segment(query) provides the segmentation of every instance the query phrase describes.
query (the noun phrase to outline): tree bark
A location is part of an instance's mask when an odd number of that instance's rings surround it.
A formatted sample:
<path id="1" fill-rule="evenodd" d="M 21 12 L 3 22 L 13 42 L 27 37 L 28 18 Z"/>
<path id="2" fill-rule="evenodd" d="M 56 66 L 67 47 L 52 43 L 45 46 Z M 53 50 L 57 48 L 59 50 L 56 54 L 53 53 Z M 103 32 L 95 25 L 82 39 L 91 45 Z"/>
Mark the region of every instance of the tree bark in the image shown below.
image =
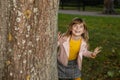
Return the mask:
<path id="1" fill-rule="evenodd" d="M 103 13 L 108 14 L 114 14 L 115 13 L 114 6 L 114 0 L 104 0 L 104 9 Z"/>
<path id="2" fill-rule="evenodd" d="M 7 53 L 6 46 L 7 48 L 7 27 L 8 23 L 7 25 L 8 21 L 8 17 L 6 16 L 8 16 L 7 11 L 8 13 L 8 1 L 6 0 L 2 1 L 4 0 L 0 0 L 0 80 L 3 80 L 4 74 L 4 70 L 5 66 L 6 58 L 5 54 Z"/>
<path id="3" fill-rule="evenodd" d="M 5 51 L 3 58 L 2 57 L 3 61 L 2 65 L 4 62 L 4 74 L 2 78 L 2 80 L 57 80 L 57 61 L 56 57 L 57 53 L 57 19 L 58 5 L 59 1 L 57 0 L 12 0 L 8 1 L 8 0 L 2 0 L 1 6 L 2 5 L 3 6 L 5 2 L 6 1 L 6 7 L 3 8 L 3 10 L 7 8 L 7 10 L 6 12 L 2 12 L 2 10 L 0 13 L 3 13 L 3 15 L 7 14 L 6 18 L 2 24 L 0 24 L 0 26 L 4 25 L 2 28 L 6 31 L 3 33 L 1 33 L 2 41 L 4 42 L 1 42 L 5 49 L 0 53 L 2 53 Z M 5 40 L 2 38 L 5 37 Z M 6 58 L 4 59 L 3 60 L 4 56 Z M 2 17 L 5 18 L 5 16 Z"/>

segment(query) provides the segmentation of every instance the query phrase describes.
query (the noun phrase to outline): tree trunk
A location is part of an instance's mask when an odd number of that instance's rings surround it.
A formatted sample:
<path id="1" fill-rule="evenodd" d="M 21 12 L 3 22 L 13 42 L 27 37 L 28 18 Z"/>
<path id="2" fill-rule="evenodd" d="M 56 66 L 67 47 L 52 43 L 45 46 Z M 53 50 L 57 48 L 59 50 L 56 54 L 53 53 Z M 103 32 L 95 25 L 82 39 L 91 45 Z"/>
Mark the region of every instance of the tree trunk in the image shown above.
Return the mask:
<path id="1" fill-rule="evenodd" d="M 4 48 L 3 47 L 1 51 L 0 58 L 2 55 L 2 63 L 0 63 L 4 66 L 0 69 L 4 68 L 4 73 L 2 79 L 3 80 L 57 80 L 57 61 L 56 57 L 57 53 L 57 19 L 58 5 L 59 1 L 57 0 L 9 0 L 1 0 L 0 5 L 1 6 L 5 6 L 0 9 L 1 11 L 0 13 L 4 15 L 0 17 L 1 18 L 0 20 L 4 22 L 0 23 L 0 30 L 2 31 L 0 35 L 0 38 L 2 38 L 0 44 L 2 44 Z"/>
<path id="2" fill-rule="evenodd" d="M 103 13 L 108 14 L 114 14 L 115 13 L 114 6 L 114 0 L 104 0 L 104 9 Z"/>

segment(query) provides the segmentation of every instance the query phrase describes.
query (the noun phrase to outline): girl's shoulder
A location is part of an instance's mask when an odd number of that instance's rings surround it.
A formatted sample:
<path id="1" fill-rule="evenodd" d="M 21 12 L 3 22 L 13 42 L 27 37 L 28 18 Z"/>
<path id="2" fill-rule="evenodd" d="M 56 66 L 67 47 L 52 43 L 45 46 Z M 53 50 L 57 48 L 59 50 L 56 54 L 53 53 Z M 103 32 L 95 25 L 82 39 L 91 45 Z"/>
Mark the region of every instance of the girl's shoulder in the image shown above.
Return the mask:
<path id="1" fill-rule="evenodd" d="M 86 43 L 85 39 L 82 38 L 82 43 L 85 45 L 87 45 L 87 41 Z"/>

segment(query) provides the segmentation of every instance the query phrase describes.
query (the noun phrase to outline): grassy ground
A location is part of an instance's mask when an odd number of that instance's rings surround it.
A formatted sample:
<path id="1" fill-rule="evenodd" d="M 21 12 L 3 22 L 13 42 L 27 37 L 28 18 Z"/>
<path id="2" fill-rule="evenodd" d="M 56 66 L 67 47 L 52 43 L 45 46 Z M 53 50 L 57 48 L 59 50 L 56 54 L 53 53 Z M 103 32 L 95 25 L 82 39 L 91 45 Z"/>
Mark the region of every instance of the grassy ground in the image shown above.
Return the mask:
<path id="1" fill-rule="evenodd" d="M 90 49 L 91 51 L 97 46 L 102 46 L 103 48 L 101 53 L 99 54 L 97 58 L 93 59 L 84 58 L 83 63 L 82 74 L 82 78 L 85 80 L 120 80 L 120 22 L 119 24 L 120 18 L 112 17 L 99 17 L 87 16 L 73 15 L 63 14 L 59 14 L 59 18 L 58 23 L 59 27 L 58 30 L 62 32 L 65 32 L 67 27 L 71 20 L 75 17 L 79 17 L 83 19 L 87 24 L 89 31 L 89 35 L 90 39 L 89 41 L 90 45 Z"/>

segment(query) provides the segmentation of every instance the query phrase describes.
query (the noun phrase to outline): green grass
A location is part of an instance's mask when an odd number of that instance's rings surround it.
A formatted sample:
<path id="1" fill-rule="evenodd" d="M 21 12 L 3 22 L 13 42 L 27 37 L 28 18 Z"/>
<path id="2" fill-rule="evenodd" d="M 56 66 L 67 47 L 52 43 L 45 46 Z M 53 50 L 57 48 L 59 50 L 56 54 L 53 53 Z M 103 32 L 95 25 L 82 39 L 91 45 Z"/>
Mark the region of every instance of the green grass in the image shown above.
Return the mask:
<path id="1" fill-rule="evenodd" d="M 120 75 L 120 43 L 120 22 L 119 24 L 120 18 L 112 17 L 106 17 L 88 16 L 73 15 L 63 14 L 59 14 L 58 23 L 59 27 L 58 30 L 62 32 L 62 33 L 66 31 L 67 27 L 71 20 L 75 17 L 79 17 L 83 19 L 86 23 L 89 30 L 89 37 L 90 37 L 89 41 L 90 45 L 90 49 L 91 51 L 97 46 L 101 46 L 103 47 L 102 51 L 98 56 L 96 59 L 92 59 L 84 58 L 83 63 L 83 67 L 82 71 L 83 77 L 84 80 L 117 80 L 117 79 Z"/>

